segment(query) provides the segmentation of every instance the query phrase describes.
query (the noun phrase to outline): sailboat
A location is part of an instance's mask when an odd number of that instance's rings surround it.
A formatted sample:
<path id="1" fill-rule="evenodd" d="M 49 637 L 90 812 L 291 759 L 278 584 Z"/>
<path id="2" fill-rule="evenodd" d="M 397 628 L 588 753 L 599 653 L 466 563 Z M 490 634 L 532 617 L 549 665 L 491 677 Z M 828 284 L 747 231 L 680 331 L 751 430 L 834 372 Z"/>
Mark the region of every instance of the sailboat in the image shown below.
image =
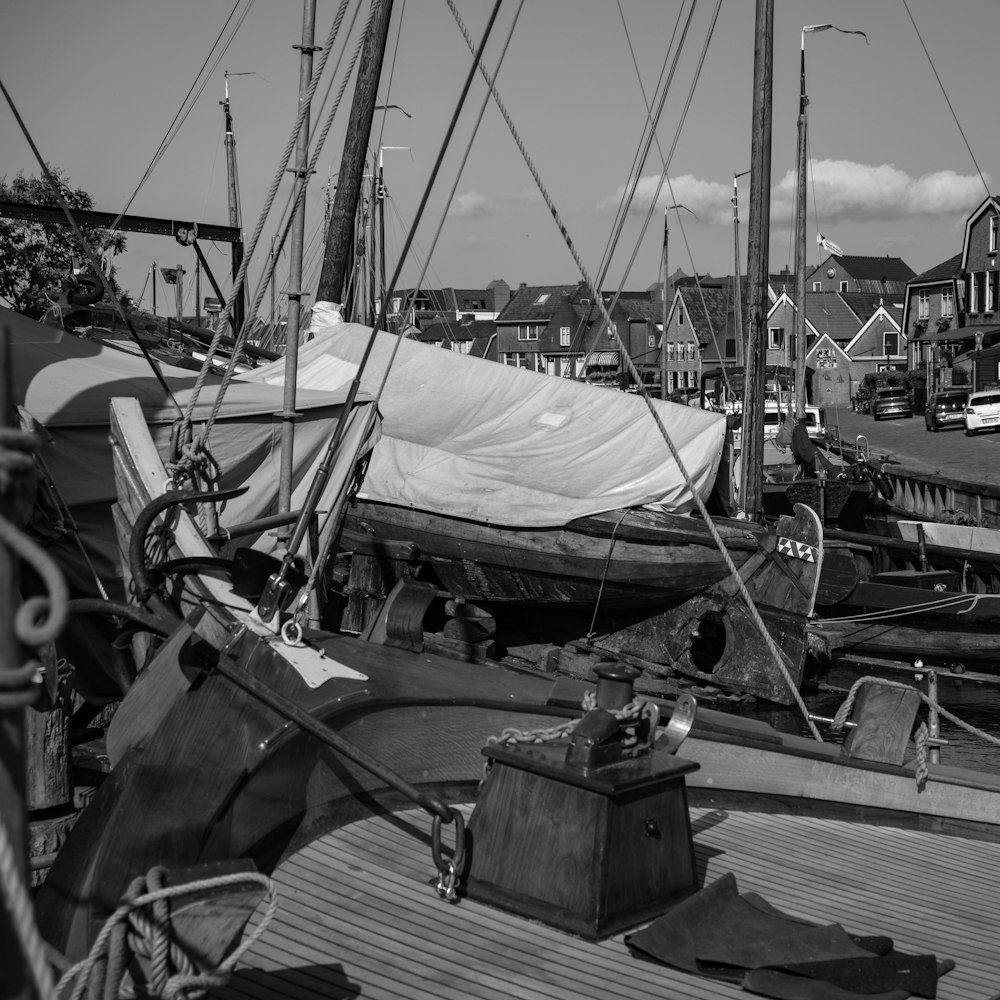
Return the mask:
<path id="1" fill-rule="evenodd" d="M 909 723 L 856 729 L 847 749 L 790 737 L 700 708 L 692 698 L 633 704 L 635 671 L 604 663 L 586 680 L 458 661 L 413 648 L 428 587 L 400 587 L 394 621 L 379 619 L 366 637 L 326 633 L 267 616 L 235 552 L 225 561 L 164 462 L 135 400 L 115 400 L 111 420 L 120 530 L 132 578 L 152 617 L 145 626 L 167 634 L 119 706 L 107 745 L 113 766 L 62 848 L 38 898 L 36 912 L 46 942 L 73 960 L 112 938 L 100 931 L 111 911 L 137 903 L 133 880 L 149 873 L 147 885 L 236 875 L 250 867 L 275 878 L 285 909 L 277 921 L 262 909 L 242 943 L 252 945 L 234 976 L 221 959 L 241 932 L 224 919 L 225 888 L 189 907 L 158 908 L 160 957 L 170 909 L 172 942 L 185 951 L 198 981 L 242 995 L 497 996 L 516 992 L 530 998 L 675 993 L 697 998 L 736 995 L 741 982 L 787 996 L 788 978 L 760 962 L 730 962 L 729 982 L 700 978 L 698 961 L 714 954 L 696 939 L 685 962 L 648 963 L 659 929 L 672 938 L 684 914 L 723 895 L 784 927 L 841 923 L 860 941 L 837 936 L 836 957 L 854 962 L 894 955 L 897 973 L 917 953 L 922 983 L 946 1000 L 978 997 L 999 971 L 990 944 L 1000 927 L 988 905 L 1000 865 L 1000 780 L 917 760 L 909 744 Z M 95 967 L 95 982 L 126 969 L 139 986 L 151 981 L 154 963 L 124 950 L 76 971 L 78 987 Z M 372 441 L 360 434 L 335 480 L 339 491 Z M 233 479 L 215 500 L 239 501 Z M 941 830 L 957 835 L 942 849 Z M 941 916 L 972 911 L 976 920 Z"/>

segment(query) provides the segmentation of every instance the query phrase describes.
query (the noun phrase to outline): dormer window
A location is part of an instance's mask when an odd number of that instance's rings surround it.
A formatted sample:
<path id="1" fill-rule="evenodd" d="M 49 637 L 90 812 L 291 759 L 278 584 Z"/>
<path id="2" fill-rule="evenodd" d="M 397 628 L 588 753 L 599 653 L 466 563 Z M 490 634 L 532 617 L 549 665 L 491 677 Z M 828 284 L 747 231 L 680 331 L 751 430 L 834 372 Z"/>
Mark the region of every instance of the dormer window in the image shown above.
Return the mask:
<path id="1" fill-rule="evenodd" d="M 842 293 L 847 293 L 849 290 L 849 282 L 845 280 L 841 280 L 839 283 L 839 291 Z"/>
<path id="2" fill-rule="evenodd" d="M 993 254 L 997 253 L 998 247 L 998 235 L 1000 235 L 1000 218 L 996 215 L 991 215 L 990 219 L 989 238 L 989 252 Z"/>

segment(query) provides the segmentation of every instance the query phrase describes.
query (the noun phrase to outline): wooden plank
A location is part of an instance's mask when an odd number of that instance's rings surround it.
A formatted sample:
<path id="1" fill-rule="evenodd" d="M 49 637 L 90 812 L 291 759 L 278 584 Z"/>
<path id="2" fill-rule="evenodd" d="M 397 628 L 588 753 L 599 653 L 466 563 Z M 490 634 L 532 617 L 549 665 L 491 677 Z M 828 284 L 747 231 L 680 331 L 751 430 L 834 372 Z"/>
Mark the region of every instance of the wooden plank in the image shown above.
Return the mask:
<path id="1" fill-rule="evenodd" d="M 430 821 L 420 812 L 364 820 L 317 840 L 292 857 L 275 873 L 284 903 L 278 917 L 253 948 L 230 986 L 216 994 L 230 1000 L 261 1000 L 270 995 L 294 1000 L 359 994 L 371 1000 L 403 1000 L 519 997 L 534 1000 L 633 1000 L 637 996 L 668 996 L 689 1000 L 733 1000 L 744 995 L 736 985 L 703 979 L 631 957 L 621 934 L 596 945 L 465 899 L 456 907 L 440 902 L 427 880 L 431 867 L 426 838 Z M 851 932 L 889 934 L 902 951 L 955 959 L 957 967 L 939 982 L 939 1000 L 982 1000 L 993 991 L 1000 975 L 1000 959 L 993 945 L 1000 932 L 1000 914 L 989 903 L 1000 890 L 1000 845 L 807 817 L 691 809 L 698 862 L 708 881 L 732 870 L 742 892 L 757 891 L 776 906 L 816 922 L 839 921 Z"/>

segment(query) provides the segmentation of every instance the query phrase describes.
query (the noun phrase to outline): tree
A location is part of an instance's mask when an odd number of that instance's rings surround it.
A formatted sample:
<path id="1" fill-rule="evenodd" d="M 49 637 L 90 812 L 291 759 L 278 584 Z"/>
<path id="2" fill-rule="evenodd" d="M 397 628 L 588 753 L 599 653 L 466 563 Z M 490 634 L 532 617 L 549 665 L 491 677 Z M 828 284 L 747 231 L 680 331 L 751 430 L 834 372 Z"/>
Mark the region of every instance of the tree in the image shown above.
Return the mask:
<path id="1" fill-rule="evenodd" d="M 24 220 L 0 219 L 0 295 L 16 311 L 37 319 L 41 317 L 58 294 L 65 279 L 72 274 L 74 263 L 82 261 L 85 268 L 91 270 L 86 255 L 69 224 L 38 223 Z M 10 201 L 59 208 L 59 202 L 45 177 L 26 176 L 20 171 L 10 183 L 5 176 L 0 179 L 0 199 Z M 105 229 L 80 227 L 93 251 L 110 259 L 125 251 L 125 237 Z M 94 206 L 91 196 L 82 189 L 73 189 L 62 172 L 50 169 L 64 200 L 71 210 L 90 210 Z M 116 297 L 122 293 L 114 277 L 116 269 L 110 264 L 104 276 Z"/>

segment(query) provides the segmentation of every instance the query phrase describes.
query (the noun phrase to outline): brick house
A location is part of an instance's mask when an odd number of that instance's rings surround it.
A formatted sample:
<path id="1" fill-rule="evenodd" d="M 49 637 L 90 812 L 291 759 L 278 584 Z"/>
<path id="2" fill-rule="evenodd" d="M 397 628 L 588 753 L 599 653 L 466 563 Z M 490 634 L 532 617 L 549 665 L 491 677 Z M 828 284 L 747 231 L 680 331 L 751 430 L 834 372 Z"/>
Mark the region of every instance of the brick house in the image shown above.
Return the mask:
<path id="1" fill-rule="evenodd" d="M 806 276 L 806 292 L 872 293 L 884 296 L 904 294 L 907 283 L 915 276 L 915 272 L 898 257 L 879 257 L 838 255 L 831 255 Z"/>
<path id="2" fill-rule="evenodd" d="M 914 277 L 908 284 L 905 295 L 902 322 L 902 329 L 908 341 L 908 368 L 925 368 L 929 372 L 928 389 L 932 391 L 935 371 L 949 370 L 945 380 L 950 382 L 950 362 L 963 335 L 960 330 L 959 321 L 965 290 L 962 278 L 962 254 L 960 253 Z"/>
<path id="3" fill-rule="evenodd" d="M 514 291 L 509 302 L 496 319 L 498 361 L 510 365 L 555 375 L 577 377 L 598 372 L 613 377 L 623 370 L 618 337 L 624 342 L 631 355 L 636 350 L 646 351 L 647 340 L 645 310 L 635 307 L 635 296 L 623 294 L 612 307 L 612 293 L 603 293 L 605 306 L 611 310 L 612 328 L 607 328 L 587 286 L 581 282 L 573 285 L 521 286 Z"/>

